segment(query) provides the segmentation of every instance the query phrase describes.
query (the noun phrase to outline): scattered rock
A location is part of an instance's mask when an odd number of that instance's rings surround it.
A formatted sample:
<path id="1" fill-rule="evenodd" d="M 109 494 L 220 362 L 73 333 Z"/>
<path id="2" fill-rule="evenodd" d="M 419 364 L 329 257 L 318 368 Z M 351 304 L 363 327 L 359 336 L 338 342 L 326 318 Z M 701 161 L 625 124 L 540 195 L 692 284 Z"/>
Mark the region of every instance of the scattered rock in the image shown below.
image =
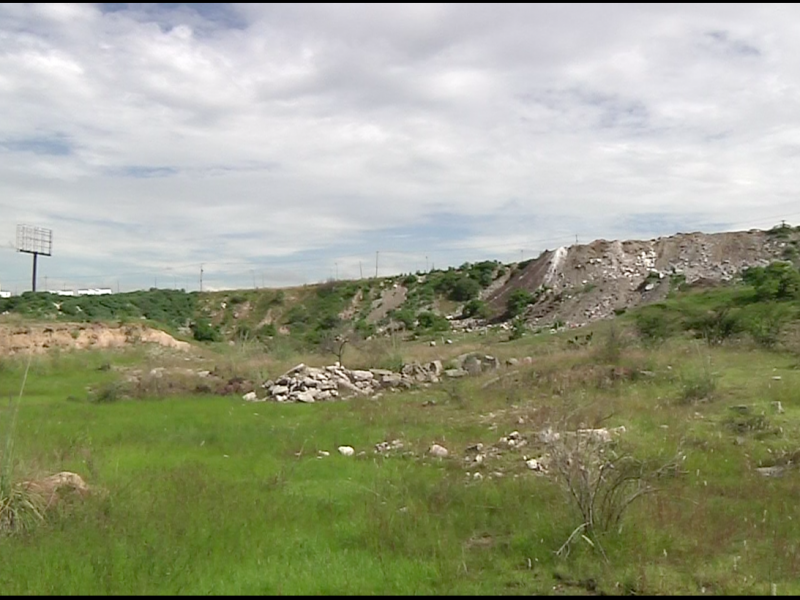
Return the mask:
<path id="1" fill-rule="evenodd" d="M 785 467 L 779 466 L 772 466 L 770 467 L 764 467 L 756 468 L 756 471 L 763 476 L 768 477 L 782 477 L 785 471 Z"/>
<path id="2" fill-rule="evenodd" d="M 347 457 L 352 456 L 356 453 L 353 447 L 349 446 L 339 446 L 338 448 L 338 452 L 342 455 Z"/>
<path id="3" fill-rule="evenodd" d="M 444 371 L 444 376 L 451 378 L 457 378 L 464 377 L 470 374 L 464 369 L 459 368 L 457 369 L 448 369 Z"/>
<path id="4" fill-rule="evenodd" d="M 778 414 L 783 414 L 785 411 L 780 401 L 775 401 L 771 403 L 773 407 Z"/>
<path id="5" fill-rule="evenodd" d="M 243 395 L 242 398 L 244 401 L 248 401 L 250 402 L 258 400 L 257 395 L 255 392 L 251 391 Z"/>
<path id="6" fill-rule="evenodd" d="M 385 453 L 389 452 L 393 450 L 401 450 L 404 446 L 402 441 L 396 439 L 390 442 L 381 442 L 375 445 L 375 453 Z"/>
<path id="7" fill-rule="evenodd" d="M 527 467 L 531 470 L 538 472 L 544 472 L 544 468 L 541 462 L 536 459 L 532 458 L 525 461 Z"/>
<path id="8" fill-rule="evenodd" d="M 447 449 L 442 446 L 437 444 L 433 444 L 429 450 L 429 454 L 435 457 L 442 458 L 446 458 L 449 453 Z"/>

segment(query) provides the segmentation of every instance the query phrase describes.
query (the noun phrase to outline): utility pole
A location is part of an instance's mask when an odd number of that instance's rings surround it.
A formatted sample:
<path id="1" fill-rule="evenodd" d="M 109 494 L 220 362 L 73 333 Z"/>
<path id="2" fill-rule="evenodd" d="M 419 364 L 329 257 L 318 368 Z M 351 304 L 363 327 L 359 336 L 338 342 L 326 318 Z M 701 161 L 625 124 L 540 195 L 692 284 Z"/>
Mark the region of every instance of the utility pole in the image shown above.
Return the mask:
<path id="1" fill-rule="evenodd" d="M 338 280 L 338 262 L 335 262 L 335 279 Z"/>
<path id="2" fill-rule="evenodd" d="M 375 278 L 379 277 L 378 276 L 378 265 L 379 255 L 379 251 L 376 251 L 376 255 L 375 274 Z"/>
<path id="3" fill-rule="evenodd" d="M 363 274 L 362 263 L 363 262 L 359 261 L 359 267 L 360 275 L 360 279 L 363 279 Z"/>
<path id="4" fill-rule="evenodd" d="M 426 264 L 426 272 L 430 271 L 429 270 L 429 260 L 427 255 L 425 256 Z"/>
<path id="5" fill-rule="evenodd" d="M 253 279 L 253 288 L 256 289 L 257 289 L 256 279 L 255 275 L 254 270 L 251 270 L 251 274 Z"/>
<path id="6" fill-rule="evenodd" d="M 200 292 L 204 291 L 203 290 L 203 265 L 201 262 L 200 269 Z"/>

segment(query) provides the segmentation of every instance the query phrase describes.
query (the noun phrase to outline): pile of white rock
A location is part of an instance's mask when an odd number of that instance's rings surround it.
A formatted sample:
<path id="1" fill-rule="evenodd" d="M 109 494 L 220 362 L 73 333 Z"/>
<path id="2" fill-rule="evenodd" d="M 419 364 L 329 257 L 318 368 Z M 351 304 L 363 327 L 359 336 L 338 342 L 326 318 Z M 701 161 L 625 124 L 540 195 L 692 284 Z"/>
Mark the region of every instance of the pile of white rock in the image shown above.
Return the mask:
<path id="1" fill-rule="evenodd" d="M 261 397 L 254 391 L 243 395 L 244 400 L 254 402 L 272 401 L 309 403 L 332 400 L 354 396 L 372 396 L 384 390 L 401 389 L 409 389 L 420 384 L 438 383 L 444 378 L 454 378 L 479 374 L 485 371 L 499 368 L 500 362 L 494 357 L 477 353 L 468 353 L 457 357 L 454 361 L 455 368 L 445 369 L 440 360 L 434 360 L 427 363 L 412 363 L 404 365 L 399 373 L 387 369 L 351 370 L 337 364 L 321 367 L 311 367 L 301 363 L 274 380 L 267 381 L 262 387 L 266 392 L 266 396 Z"/>

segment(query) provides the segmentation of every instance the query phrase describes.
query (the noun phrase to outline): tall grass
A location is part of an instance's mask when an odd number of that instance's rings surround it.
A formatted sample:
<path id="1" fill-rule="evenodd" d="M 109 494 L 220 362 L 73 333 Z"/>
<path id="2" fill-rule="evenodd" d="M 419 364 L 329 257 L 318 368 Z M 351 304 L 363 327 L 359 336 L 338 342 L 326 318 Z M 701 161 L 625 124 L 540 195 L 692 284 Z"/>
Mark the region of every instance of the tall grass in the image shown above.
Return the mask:
<path id="1" fill-rule="evenodd" d="M 32 358 L 32 353 L 30 353 L 23 375 L 19 393 L 15 402 L 10 403 L 8 409 L 11 413 L 4 435 L 2 450 L 0 454 L 0 533 L 19 533 L 30 529 L 43 519 L 43 501 L 39 495 L 23 487 L 14 477 L 14 436 L 18 413 L 27 380 Z"/>

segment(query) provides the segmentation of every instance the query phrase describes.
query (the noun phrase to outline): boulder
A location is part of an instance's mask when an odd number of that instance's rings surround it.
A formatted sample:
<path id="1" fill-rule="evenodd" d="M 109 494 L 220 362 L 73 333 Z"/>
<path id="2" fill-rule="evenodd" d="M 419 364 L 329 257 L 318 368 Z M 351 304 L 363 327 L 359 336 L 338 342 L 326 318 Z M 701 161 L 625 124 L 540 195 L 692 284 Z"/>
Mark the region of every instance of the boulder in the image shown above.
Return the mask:
<path id="1" fill-rule="evenodd" d="M 429 455 L 440 458 L 446 458 L 449 453 L 447 449 L 442 446 L 437 444 L 433 444 L 429 450 Z"/>
<path id="2" fill-rule="evenodd" d="M 448 369 L 444 371 L 444 376 L 451 378 L 456 378 L 463 377 L 469 375 L 469 374 L 466 370 L 459 368 L 455 369 Z"/>
<path id="3" fill-rule="evenodd" d="M 315 393 L 310 390 L 293 393 L 291 397 L 298 402 L 307 403 L 315 403 Z"/>

